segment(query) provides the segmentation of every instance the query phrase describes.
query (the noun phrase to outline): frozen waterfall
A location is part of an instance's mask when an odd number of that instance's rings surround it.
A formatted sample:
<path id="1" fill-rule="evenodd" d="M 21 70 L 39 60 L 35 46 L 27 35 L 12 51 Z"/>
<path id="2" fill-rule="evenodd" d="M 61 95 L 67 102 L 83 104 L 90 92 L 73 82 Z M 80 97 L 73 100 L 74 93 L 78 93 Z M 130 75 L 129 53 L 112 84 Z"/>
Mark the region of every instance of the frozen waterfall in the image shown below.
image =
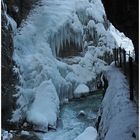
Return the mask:
<path id="1" fill-rule="evenodd" d="M 94 83 L 97 75 L 101 72 L 104 67 L 105 62 L 101 61 L 98 57 L 102 55 L 103 56 L 106 51 L 112 53 L 112 47 L 118 47 L 116 42 L 113 36 L 110 31 L 110 28 L 106 29 L 104 17 L 105 17 L 105 12 L 101 0 L 52 0 L 41 0 L 39 5 L 37 5 L 35 9 L 31 11 L 29 15 L 18 30 L 14 38 L 14 54 L 13 58 L 18 66 L 13 69 L 18 75 L 20 83 L 17 87 L 18 92 L 16 96 L 18 98 L 17 102 L 18 108 L 13 112 L 13 116 L 11 120 L 12 122 L 19 121 L 25 119 L 29 122 L 40 127 L 40 126 L 47 131 L 48 126 L 56 127 L 57 115 L 59 111 L 59 104 L 63 102 L 66 99 L 73 98 L 73 93 L 76 88 L 81 84 Z M 81 48 L 85 54 L 83 57 L 79 57 L 79 63 L 77 64 L 69 65 L 58 60 L 55 57 L 59 55 L 59 51 L 64 49 L 62 47 L 67 47 L 66 42 L 70 43 L 74 43 L 77 48 Z M 92 39 L 88 36 L 90 35 Z"/>

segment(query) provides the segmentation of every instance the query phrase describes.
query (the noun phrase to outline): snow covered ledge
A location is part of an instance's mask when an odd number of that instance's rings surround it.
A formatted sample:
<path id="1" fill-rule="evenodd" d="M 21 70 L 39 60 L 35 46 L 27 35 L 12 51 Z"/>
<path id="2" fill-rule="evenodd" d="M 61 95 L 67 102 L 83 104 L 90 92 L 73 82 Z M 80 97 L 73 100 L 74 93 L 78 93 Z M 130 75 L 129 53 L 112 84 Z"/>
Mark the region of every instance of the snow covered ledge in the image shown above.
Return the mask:
<path id="1" fill-rule="evenodd" d="M 97 140 L 133 140 L 138 139 L 138 113 L 137 109 L 135 105 L 132 101 L 129 100 L 129 90 L 127 80 L 126 80 L 124 75 L 116 68 L 112 65 L 113 66 L 108 66 L 104 72 L 104 74 L 106 77 L 108 81 L 108 85 L 109 85 L 106 91 L 105 96 L 102 102 L 101 108 L 100 108 L 96 124 L 96 126 L 98 130 L 98 136 Z"/>

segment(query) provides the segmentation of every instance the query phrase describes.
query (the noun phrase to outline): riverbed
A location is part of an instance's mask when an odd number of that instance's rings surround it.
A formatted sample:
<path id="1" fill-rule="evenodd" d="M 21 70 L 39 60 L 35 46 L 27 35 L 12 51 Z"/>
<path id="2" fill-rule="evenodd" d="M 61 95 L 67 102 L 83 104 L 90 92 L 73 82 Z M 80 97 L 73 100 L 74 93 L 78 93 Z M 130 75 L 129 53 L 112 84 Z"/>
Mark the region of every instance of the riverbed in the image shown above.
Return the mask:
<path id="1" fill-rule="evenodd" d="M 70 101 L 69 102 L 69 103 L 62 105 L 60 111 L 60 115 L 58 119 L 58 126 L 56 130 L 51 130 L 44 134 L 40 133 L 37 133 L 38 137 L 42 140 L 72 140 L 78 136 L 80 134 L 89 126 L 94 126 L 95 121 L 98 109 L 99 109 L 101 102 L 102 98 L 102 94 L 101 91 L 96 91 L 92 95 L 78 99 L 74 99 Z"/>

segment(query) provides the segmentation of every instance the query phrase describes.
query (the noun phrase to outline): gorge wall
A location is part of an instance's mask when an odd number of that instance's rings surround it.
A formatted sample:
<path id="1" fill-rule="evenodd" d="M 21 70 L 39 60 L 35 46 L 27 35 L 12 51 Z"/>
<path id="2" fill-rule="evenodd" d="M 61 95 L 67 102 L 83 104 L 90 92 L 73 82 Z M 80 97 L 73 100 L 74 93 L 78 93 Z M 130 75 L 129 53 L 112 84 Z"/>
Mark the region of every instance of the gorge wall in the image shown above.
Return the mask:
<path id="1" fill-rule="evenodd" d="M 13 94 L 17 93 L 16 92 L 15 86 L 18 81 L 18 77 L 13 73 L 14 62 L 12 58 L 13 52 L 13 40 L 14 32 L 11 25 L 10 21 L 14 21 L 15 20 L 17 24 L 17 26 L 19 26 L 22 20 L 25 19 L 33 5 L 38 0 L 5 0 L 0 2 L 2 3 L 1 10 L 2 26 L 1 30 L 2 36 L 2 47 L 1 51 L 2 55 L 1 60 L 2 58 L 2 97 L 1 95 L 2 101 L 2 128 L 4 128 L 8 127 L 7 124 L 7 118 L 8 120 L 12 111 L 15 107 L 15 101 L 13 97 Z"/>
<path id="2" fill-rule="evenodd" d="M 33 8 L 33 5 L 39 0 L 4 0 L 5 4 L 6 2 L 7 8 L 7 13 L 16 21 L 17 25 L 18 26 L 19 26 L 22 20 L 26 18 L 31 8 Z"/>
<path id="3" fill-rule="evenodd" d="M 138 65 L 139 52 L 138 29 L 139 29 L 138 22 L 138 0 L 106 0 L 102 0 L 103 3 L 105 8 L 106 12 L 108 18 L 115 27 L 120 31 L 125 33 L 125 35 L 131 39 L 134 45 L 135 51 L 135 60 Z"/>

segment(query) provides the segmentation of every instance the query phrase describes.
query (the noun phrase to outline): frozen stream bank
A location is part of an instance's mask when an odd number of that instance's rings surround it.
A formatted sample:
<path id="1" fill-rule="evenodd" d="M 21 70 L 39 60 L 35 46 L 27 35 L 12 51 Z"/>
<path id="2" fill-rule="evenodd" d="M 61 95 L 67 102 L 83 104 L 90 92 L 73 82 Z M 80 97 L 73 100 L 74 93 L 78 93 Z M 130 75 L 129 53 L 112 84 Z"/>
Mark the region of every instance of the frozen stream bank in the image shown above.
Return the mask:
<path id="1" fill-rule="evenodd" d="M 94 93 L 96 94 L 90 96 L 79 99 L 76 99 L 71 101 L 67 104 L 64 104 L 61 108 L 61 110 L 58 122 L 58 127 L 56 131 L 49 131 L 48 133 L 44 134 L 38 134 L 41 140 L 73 140 L 80 134 L 88 127 L 90 126 L 94 126 L 96 115 L 101 103 L 102 95 L 100 91 L 98 91 Z M 80 111 L 84 111 L 85 115 L 79 115 Z"/>
<path id="2" fill-rule="evenodd" d="M 84 97 L 77 99 L 73 99 L 67 103 L 64 104 L 60 106 L 60 112 L 57 123 L 57 127 L 56 130 L 54 130 L 50 129 L 47 133 L 40 132 L 36 132 L 32 130 L 28 130 L 20 128 L 21 130 L 16 131 L 12 130 L 11 129 L 9 134 L 8 131 L 4 131 L 3 129 L 2 135 L 4 140 L 10 136 L 14 138 L 11 140 L 30 140 L 28 139 L 35 140 L 78 140 L 82 138 L 82 140 L 92 140 L 96 139 L 93 137 L 97 137 L 97 133 L 95 129 L 94 128 L 95 124 L 95 120 L 97 116 L 97 113 L 102 101 L 103 95 L 101 90 L 100 90 L 93 92 L 92 95 Z"/>
<path id="3" fill-rule="evenodd" d="M 139 135 L 138 130 L 139 130 L 138 121 L 138 110 L 136 104 L 132 101 L 130 100 L 129 95 L 129 89 L 128 84 L 126 78 L 119 69 L 114 66 L 114 64 L 111 65 L 113 66 L 109 66 L 105 68 L 104 74 L 106 77 L 108 81 L 108 87 L 107 89 L 103 100 L 101 106 L 99 113 L 99 118 L 101 119 L 98 119 L 99 126 L 98 131 L 98 140 L 112 140 L 113 137 L 113 140 L 138 140 Z"/>

